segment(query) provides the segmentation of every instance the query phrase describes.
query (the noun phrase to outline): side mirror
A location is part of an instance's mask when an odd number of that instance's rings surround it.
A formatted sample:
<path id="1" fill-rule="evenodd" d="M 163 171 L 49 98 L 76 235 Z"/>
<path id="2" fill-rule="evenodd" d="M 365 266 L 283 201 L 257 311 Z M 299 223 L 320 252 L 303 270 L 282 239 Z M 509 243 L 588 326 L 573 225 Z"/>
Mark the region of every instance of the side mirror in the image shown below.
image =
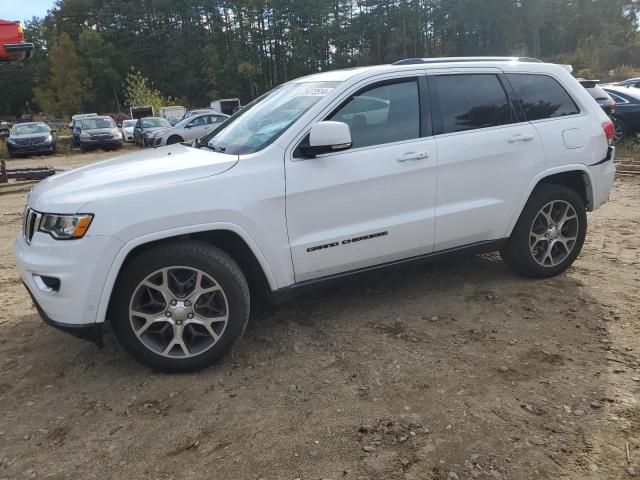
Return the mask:
<path id="1" fill-rule="evenodd" d="M 315 157 L 316 155 L 346 150 L 352 147 L 352 141 L 349 127 L 345 122 L 329 121 L 323 121 L 317 123 L 310 129 L 308 145 L 301 145 L 302 153 L 306 156 L 311 157 Z"/>
<path id="2" fill-rule="evenodd" d="M 118 128 L 122 128 L 122 123 L 117 123 L 116 126 Z"/>

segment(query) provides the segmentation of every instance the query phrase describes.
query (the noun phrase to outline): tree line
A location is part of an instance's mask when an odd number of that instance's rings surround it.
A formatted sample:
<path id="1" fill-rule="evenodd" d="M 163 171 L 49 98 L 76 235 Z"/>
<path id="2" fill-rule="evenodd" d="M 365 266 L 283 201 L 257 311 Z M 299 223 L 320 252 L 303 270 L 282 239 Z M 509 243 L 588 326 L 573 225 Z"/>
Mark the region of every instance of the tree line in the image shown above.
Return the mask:
<path id="1" fill-rule="evenodd" d="M 386 63 L 410 57 L 489 55 L 531 56 L 546 60 L 573 64 L 581 74 L 608 78 L 610 69 L 622 76 L 640 64 L 640 36 L 638 32 L 639 0 L 59 0 L 44 18 L 34 18 L 25 25 L 25 37 L 36 45 L 35 55 L 25 62 L 0 66 L 0 116 L 43 111 L 63 116 L 82 111 L 116 112 L 126 109 L 124 82 L 130 72 L 148 78 L 159 93 L 187 106 L 200 107 L 219 97 L 239 97 L 245 102 L 281 83 L 305 74 L 331 69 Z"/>

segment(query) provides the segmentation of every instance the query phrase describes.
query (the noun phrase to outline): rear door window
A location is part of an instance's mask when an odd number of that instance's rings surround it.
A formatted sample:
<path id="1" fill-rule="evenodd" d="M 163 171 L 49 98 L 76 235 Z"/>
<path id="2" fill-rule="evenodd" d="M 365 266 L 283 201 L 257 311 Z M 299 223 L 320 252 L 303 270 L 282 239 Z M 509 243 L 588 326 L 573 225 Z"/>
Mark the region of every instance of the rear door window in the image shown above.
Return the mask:
<path id="1" fill-rule="evenodd" d="M 526 116 L 529 121 L 561 117 L 581 113 L 576 104 L 563 87 L 554 79 L 546 75 L 528 74 L 521 74 L 507 74 L 507 77 L 513 88 L 523 110 Z"/>
<path id="2" fill-rule="evenodd" d="M 455 74 L 434 76 L 430 82 L 434 86 L 439 101 L 442 124 L 442 133 L 450 133 L 498 126 L 512 123 L 512 110 L 506 93 L 496 74 Z"/>

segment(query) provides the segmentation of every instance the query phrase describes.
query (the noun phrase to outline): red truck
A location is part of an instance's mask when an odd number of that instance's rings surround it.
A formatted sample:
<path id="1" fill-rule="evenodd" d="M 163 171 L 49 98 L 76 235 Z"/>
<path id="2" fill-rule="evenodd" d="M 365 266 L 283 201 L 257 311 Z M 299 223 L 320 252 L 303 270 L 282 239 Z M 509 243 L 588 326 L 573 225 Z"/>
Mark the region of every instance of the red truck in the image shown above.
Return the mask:
<path id="1" fill-rule="evenodd" d="M 34 48 L 33 44 L 24 41 L 24 32 L 20 22 L 0 19 L 0 62 L 10 62 L 24 59 L 30 57 Z"/>

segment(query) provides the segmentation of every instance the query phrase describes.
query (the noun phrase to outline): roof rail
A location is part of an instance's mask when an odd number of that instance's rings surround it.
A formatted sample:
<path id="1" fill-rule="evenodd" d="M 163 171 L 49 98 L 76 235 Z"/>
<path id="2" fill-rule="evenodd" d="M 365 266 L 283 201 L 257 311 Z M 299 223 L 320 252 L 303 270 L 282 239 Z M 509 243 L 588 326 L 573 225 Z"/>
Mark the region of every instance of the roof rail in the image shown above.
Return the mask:
<path id="1" fill-rule="evenodd" d="M 495 62 L 498 61 L 511 61 L 527 63 L 543 63 L 541 60 L 529 57 L 434 57 L 432 58 L 411 58 L 399 60 L 392 63 L 392 65 L 404 65 L 425 64 L 448 63 L 480 62 L 487 61 Z"/>

